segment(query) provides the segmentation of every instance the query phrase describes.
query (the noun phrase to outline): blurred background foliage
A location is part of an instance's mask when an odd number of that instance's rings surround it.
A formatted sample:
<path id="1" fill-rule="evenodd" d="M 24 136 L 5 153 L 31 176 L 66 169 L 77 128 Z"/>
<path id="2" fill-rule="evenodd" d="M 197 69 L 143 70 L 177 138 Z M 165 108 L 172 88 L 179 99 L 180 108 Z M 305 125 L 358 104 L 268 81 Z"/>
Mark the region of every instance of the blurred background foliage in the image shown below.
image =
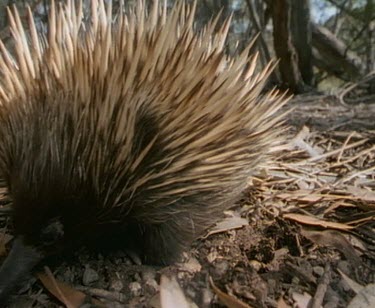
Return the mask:
<path id="1" fill-rule="evenodd" d="M 375 62 L 375 0 L 217 0 L 197 0 L 196 28 L 201 27 L 217 14 L 221 12 L 221 21 L 231 15 L 233 19 L 227 44 L 227 52 L 233 54 L 240 52 L 257 34 L 258 37 L 251 52 L 259 51 L 262 66 L 266 65 L 270 59 L 275 58 L 279 59 L 279 64 L 270 81 L 270 86 L 276 85 L 281 88 L 287 88 L 296 93 L 301 93 L 315 91 L 330 91 L 349 82 L 357 82 L 361 84 L 361 91 L 373 98 L 375 91 L 375 80 L 374 76 Z M 30 6 L 41 25 L 47 20 L 46 9 L 49 4 L 49 0 L 38 0 L 22 1 L 0 0 L 0 37 L 6 44 L 11 36 L 7 28 L 6 6 L 15 4 L 23 13 L 26 5 Z M 138 0 L 129 0 L 124 2 L 126 6 L 134 5 Z M 176 0 L 166 0 L 167 4 L 171 7 Z M 151 5 L 154 0 L 146 0 L 146 5 Z M 114 6 L 118 5 L 119 1 L 113 0 Z M 88 7 L 90 0 L 83 0 Z"/>

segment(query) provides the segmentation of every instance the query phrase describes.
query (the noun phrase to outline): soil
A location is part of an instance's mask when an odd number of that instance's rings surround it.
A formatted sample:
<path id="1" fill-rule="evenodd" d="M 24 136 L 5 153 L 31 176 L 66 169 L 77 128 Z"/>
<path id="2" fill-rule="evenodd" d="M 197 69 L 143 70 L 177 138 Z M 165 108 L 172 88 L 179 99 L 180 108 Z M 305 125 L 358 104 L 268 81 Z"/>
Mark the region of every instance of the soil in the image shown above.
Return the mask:
<path id="1" fill-rule="evenodd" d="M 36 276 L 13 298 L 10 307 L 63 307 L 61 297 L 52 295 L 54 281 L 67 301 L 74 301 L 77 294 L 85 294 L 82 307 L 184 307 L 177 304 L 181 300 L 189 307 L 283 307 L 346 307 L 363 288 L 375 282 L 375 244 L 374 227 L 375 199 L 372 194 L 375 187 L 374 171 L 375 162 L 375 104 L 346 106 L 333 97 L 315 96 L 294 98 L 294 110 L 290 115 L 292 148 L 282 152 L 273 167 L 267 168 L 252 179 L 250 187 L 232 210 L 227 213 L 227 222 L 222 229 L 197 242 L 191 250 L 184 255 L 182 262 L 169 267 L 160 268 L 138 265 L 136 256 L 130 257 L 125 251 L 91 252 L 84 248 L 69 256 L 63 256 L 48 263 L 47 274 Z M 358 190 L 370 193 L 360 194 Z M 44 279 L 44 285 L 38 277 Z"/>

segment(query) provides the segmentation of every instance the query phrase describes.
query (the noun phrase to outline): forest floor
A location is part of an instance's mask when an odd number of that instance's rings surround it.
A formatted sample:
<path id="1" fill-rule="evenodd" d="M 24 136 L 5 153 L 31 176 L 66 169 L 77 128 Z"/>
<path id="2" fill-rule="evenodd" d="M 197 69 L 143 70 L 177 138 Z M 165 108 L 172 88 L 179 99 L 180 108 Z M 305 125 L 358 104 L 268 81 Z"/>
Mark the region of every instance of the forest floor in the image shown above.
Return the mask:
<path id="1" fill-rule="evenodd" d="M 198 241 L 181 263 L 165 268 L 158 268 L 136 265 L 125 252 L 95 253 L 82 249 L 69 258 L 46 267 L 44 273 L 37 274 L 13 301 L 10 307 L 60 307 L 64 305 L 77 308 L 85 302 L 82 307 L 156 307 L 170 308 L 181 307 L 286 307 L 375 307 L 375 103 L 369 104 L 365 103 L 347 106 L 334 96 L 298 96 L 291 103 L 295 108 L 288 118 L 291 126 L 289 148 L 281 152 L 276 161 L 253 177 L 250 187 L 232 210 L 227 212 L 225 220 L 212 229 L 205 238 Z"/>

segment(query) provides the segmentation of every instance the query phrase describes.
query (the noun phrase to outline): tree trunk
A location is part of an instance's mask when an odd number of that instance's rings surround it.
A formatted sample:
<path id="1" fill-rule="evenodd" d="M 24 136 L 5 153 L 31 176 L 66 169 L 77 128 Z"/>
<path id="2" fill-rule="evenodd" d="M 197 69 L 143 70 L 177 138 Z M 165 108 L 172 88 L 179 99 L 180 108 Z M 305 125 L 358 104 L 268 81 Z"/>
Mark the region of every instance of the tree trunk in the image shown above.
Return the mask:
<path id="1" fill-rule="evenodd" d="M 312 55 L 312 47 L 311 43 L 312 39 L 311 31 L 310 10 L 309 0 L 299 0 L 295 1 L 292 1 L 292 25 L 291 29 L 293 33 L 293 41 L 296 51 L 298 58 L 298 64 L 299 70 L 303 79 L 304 83 L 310 86 L 314 85 L 313 84 L 313 78 Z"/>
<path id="2" fill-rule="evenodd" d="M 312 23 L 312 40 L 313 46 L 319 53 L 319 55 L 314 52 L 314 60 L 317 66 L 338 77 L 351 80 L 357 79 L 362 73 L 363 69 L 363 65 L 358 57 L 354 54 L 347 51 L 347 46 L 326 28 Z"/>
<path id="3" fill-rule="evenodd" d="M 291 19 L 291 9 L 290 0 L 278 0 L 276 1 L 270 1 L 272 18 L 273 20 L 273 37 L 275 52 L 280 61 L 279 64 L 279 68 L 284 85 L 294 92 L 303 92 L 304 86 L 300 72 L 299 72 L 297 55 L 292 42 L 292 33 L 290 29 Z"/>

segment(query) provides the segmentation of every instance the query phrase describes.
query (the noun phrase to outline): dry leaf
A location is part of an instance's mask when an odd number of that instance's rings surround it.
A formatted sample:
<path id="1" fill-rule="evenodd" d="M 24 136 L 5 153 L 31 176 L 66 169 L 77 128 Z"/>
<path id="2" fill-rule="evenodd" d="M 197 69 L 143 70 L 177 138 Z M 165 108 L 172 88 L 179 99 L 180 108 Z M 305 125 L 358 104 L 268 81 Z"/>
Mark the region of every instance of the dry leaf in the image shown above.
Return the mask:
<path id="1" fill-rule="evenodd" d="M 295 146 L 295 147 L 303 150 L 307 152 L 310 156 L 311 157 L 317 157 L 323 153 L 322 149 L 318 147 L 313 147 L 304 141 L 310 136 L 310 129 L 306 126 L 304 126 L 291 142 L 291 144 Z"/>
<path id="2" fill-rule="evenodd" d="M 277 308 L 291 308 L 291 306 L 287 304 L 283 298 L 284 297 L 280 297 L 277 303 Z"/>
<path id="3" fill-rule="evenodd" d="M 357 295 L 364 287 L 360 284 L 353 280 L 349 277 L 343 272 L 339 269 L 337 269 L 337 270 L 348 285 Z"/>
<path id="4" fill-rule="evenodd" d="M 368 190 L 353 186 L 347 186 L 348 192 L 349 192 L 360 200 L 370 202 L 375 202 L 375 192 L 373 191 Z"/>
<path id="5" fill-rule="evenodd" d="M 314 193 L 313 194 L 311 190 L 298 190 L 300 191 L 295 191 L 278 194 L 277 197 L 281 199 L 299 201 L 310 202 L 314 203 L 320 201 L 324 198 L 324 196 L 318 193 Z"/>
<path id="6" fill-rule="evenodd" d="M 310 304 L 310 303 L 312 300 L 312 296 L 309 294 L 305 292 L 303 294 L 295 292 L 292 295 L 292 297 L 296 303 L 296 307 L 301 308 L 309 308 Z"/>
<path id="7" fill-rule="evenodd" d="M 352 300 L 347 307 L 348 308 L 362 308 L 375 307 L 375 284 L 369 284 L 360 291 Z"/>
<path id="8" fill-rule="evenodd" d="M 325 228 L 329 228 L 341 230 L 349 230 L 353 229 L 353 226 L 348 225 L 340 223 L 328 221 L 321 220 L 315 217 L 305 215 L 301 214 L 289 213 L 285 213 L 287 214 L 283 214 L 283 217 L 297 222 L 309 225 L 320 226 Z"/>
<path id="9" fill-rule="evenodd" d="M 225 293 L 215 286 L 215 285 L 211 277 L 210 278 L 210 283 L 213 290 L 218 297 L 221 301 L 224 304 L 229 308 L 251 308 L 253 307 L 249 305 L 230 295 Z"/>
<path id="10" fill-rule="evenodd" d="M 236 216 L 234 216 L 226 218 L 218 223 L 211 229 L 208 232 L 203 238 L 207 238 L 209 236 L 213 234 L 220 233 L 230 230 L 242 228 L 244 226 L 248 225 L 249 223 L 247 219 Z"/>
<path id="11" fill-rule="evenodd" d="M 356 251 L 349 241 L 345 238 L 343 234 L 342 234 L 337 231 L 330 230 L 318 231 L 314 231 L 304 229 L 300 230 L 302 235 L 315 243 L 319 245 L 325 246 L 329 246 L 333 247 L 343 253 L 348 261 L 352 262 L 355 266 L 359 266 L 362 263 L 360 257 L 356 253 Z"/>
<path id="12" fill-rule="evenodd" d="M 180 286 L 175 278 L 168 278 L 166 275 L 161 276 L 160 290 L 160 294 L 161 308 L 174 308 L 178 307 L 185 308 L 191 308 L 194 306 L 189 303 L 184 294 Z"/>
<path id="13" fill-rule="evenodd" d="M 45 288 L 52 294 L 62 303 L 68 308 L 77 308 L 81 306 L 85 301 L 87 296 L 84 293 L 73 288 L 67 284 L 56 280 L 50 270 L 45 266 L 45 273 L 38 273 L 37 276 L 41 281 Z M 105 307 L 100 301 L 93 299 L 94 304 L 99 307 Z"/>

